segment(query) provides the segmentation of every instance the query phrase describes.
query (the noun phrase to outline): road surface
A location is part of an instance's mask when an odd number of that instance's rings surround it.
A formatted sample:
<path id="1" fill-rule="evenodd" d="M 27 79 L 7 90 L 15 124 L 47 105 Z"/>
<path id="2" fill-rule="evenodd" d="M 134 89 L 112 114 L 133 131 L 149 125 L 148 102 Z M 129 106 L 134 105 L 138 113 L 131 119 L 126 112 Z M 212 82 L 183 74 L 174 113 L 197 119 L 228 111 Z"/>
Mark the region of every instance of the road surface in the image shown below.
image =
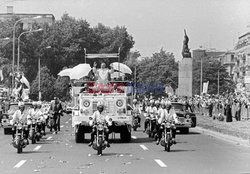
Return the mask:
<path id="1" fill-rule="evenodd" d="M 11 135 L 3 135 L 3 128 L 0 129 L 0 174 L 31 174 L 36 173 L 57 174 L 78 174 L 82 173 L 89 174 L 151 174 L 157 173 L 186 174 L 245 174 L 250 173 L 250 148 L 244 147 L 226 142 L 210 136 L 201 134 L 194 129 L 190 129 L 190 134 L 186 135 L 177 134 L 177 144 L 171 147 L 171 152 L 165 152 L 163 147 L 154 143 L 152 139 L 147 138 L 146 134 L 140 129 L 136 132 L 132 132 L 132 143 L 120 143 L 118 133 L 116 139 L 112 141 L 110 148 L 105 149 L 102 156 L 98 156 L 94 150 L 86 145 L 88 143 L 82 143 L 76 144 L 74 140 L 74 132 L 71 126 L 71 120 L 70 115 L 65 115 L 61 120 L 61 130 L 57 135 L 51 134 L 47 134 L 38 144 L 31 144 L 24 149 L 22 154 L 17 154 L 15 148 L 10 145 L 11 139 Z"/>

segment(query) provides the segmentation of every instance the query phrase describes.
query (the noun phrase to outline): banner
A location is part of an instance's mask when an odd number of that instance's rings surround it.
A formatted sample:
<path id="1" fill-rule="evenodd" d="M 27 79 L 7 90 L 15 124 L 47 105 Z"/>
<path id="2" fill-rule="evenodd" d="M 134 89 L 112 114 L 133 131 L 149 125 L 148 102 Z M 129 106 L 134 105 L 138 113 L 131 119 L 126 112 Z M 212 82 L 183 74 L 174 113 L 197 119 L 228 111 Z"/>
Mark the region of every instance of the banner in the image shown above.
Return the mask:
<path id="1" fill-rule="evenodd" d="M 208 91 L 208 89 L 209 81 L 205 82 L 203 84 L 203 93 L 207 93 Z"/>

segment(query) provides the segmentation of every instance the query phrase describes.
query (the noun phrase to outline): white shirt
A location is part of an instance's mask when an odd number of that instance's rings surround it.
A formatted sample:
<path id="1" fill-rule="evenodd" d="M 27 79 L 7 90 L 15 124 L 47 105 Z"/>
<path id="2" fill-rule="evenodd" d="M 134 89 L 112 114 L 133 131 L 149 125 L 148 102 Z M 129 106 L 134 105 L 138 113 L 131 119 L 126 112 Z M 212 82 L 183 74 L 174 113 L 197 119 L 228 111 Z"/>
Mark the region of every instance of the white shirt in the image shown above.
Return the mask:
<path id="1" fill-rule="evenodd" d="M 149 115 L 150 115 L 151 118 L 154 118 L 156 116 L 157 112 L 157 108 L 155 107 L 149 106 L 151 107 L 147 107 L 146 109 L 146 113 Z"/>
<path id="2" fill-rule="evenodd" d="M 108 121 L 107 117 L 105 116 L 97 110 L 97 112 L 96 110 L 93 114 L 93 121 L 96 123 L 104 123 Z"/>
<path id="3" fill-rule="evenodd" d="M 158 123 L 161 124 L 165 121 L 171 121 L 175 120 L 173 121 L 178 122 L 177 116 L 174 109 L 170 109 L 168 112 L 167 109 L 162 110 L 165 112 L 162 112 L 160 118 L 159 117 Z"/>
<path id="4" fill-rule="evenodd" d="M 27 120 L 27 116 L 24 114 L 24 110 L 22 113 L 21 110 L 19 110 L 15 111 L 15 113 L 13 115 L 12 121 L 11 119 L 10 122 L 11 126 L 12 125 L 16 122 L 23 121 L 21 122 L 26 122 Z"/>

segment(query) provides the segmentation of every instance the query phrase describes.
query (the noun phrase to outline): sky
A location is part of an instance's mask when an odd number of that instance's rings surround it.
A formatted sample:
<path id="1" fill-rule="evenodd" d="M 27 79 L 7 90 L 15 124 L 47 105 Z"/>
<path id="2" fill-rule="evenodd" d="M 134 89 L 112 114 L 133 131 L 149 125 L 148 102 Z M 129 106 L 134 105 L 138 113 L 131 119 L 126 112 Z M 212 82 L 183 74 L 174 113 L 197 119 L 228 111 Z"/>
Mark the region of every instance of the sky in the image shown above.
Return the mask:
<path id="1" fill-rule="evenodd" d="M 168 52 L 173 52 L 177 60 L 181 58 L 181 52 L 185 28 L 189 37 L 189 46 L 191 50 L 199 48 L 201 46 L 204 48 L 214 48 L 218 50 L 232 50 L 239 36 L 250 30 L 250 0 L 0 0 L 0 13 L 6 13 L 6 5 L 13 5 L 15 13 L 49 13 L 53 14 L 57 20 L 66 12 L 72 17 L 85 19 L 89 22 L 91 26 L 96 26 L 99 22 L 111 27 L 120 26 L 125 26 L 134 39 L 135 43 L 133 50 L 137 50 L 141 53 L 142 57 L 152 56 L 152 54 L 158 52 L 162 48 Z"/>

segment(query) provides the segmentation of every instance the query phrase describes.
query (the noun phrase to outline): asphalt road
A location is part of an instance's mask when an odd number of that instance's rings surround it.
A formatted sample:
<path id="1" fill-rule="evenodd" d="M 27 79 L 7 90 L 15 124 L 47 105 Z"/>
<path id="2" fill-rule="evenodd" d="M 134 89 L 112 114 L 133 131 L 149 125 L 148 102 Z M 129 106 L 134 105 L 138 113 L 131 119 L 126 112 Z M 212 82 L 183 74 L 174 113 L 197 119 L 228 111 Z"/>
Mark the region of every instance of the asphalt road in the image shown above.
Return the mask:
<path id="1" fill-rule="evenodd" d="M 171 152 L 165 152 L 163 146 L 157 145 L 140 130 L 132 133 L 133 139 L 131 143 L 120 143 L 118 139 L 120 135 L 116 134 L 116 140 L 113 140 L 110 148 L 105 149 L 102 156 L 96 155 L 96 152 L 85 143 L 76 144 L 74 141 L 74 132 L 71 126 L 71 119 L 69 115 L 65 115 L 61 121 L 61 131 L 56 135 L 48 134 L 38 143 L 33 145 L 31 144 L 23 150 L 23 154 L 17 154 L 15 148 L 10 145 L 11 139 L 11 135 L 3 135 L 3 129 L 0 129 L 0 174 L 10 174 L 14 173 L 21 174 L 41 173 L 52 174 L 78 174 L 82 173 L 89 174 L 142 174 L 166 173 L 177 174 L 244 174 L 250 173 L 250 148 L 248 148 L 226 142 L 210 136 L 201 134 L 194 129 L 190 129 L 190 134 L 186 135 L 177 134 L 177 144 L 171 147 Z"/>

